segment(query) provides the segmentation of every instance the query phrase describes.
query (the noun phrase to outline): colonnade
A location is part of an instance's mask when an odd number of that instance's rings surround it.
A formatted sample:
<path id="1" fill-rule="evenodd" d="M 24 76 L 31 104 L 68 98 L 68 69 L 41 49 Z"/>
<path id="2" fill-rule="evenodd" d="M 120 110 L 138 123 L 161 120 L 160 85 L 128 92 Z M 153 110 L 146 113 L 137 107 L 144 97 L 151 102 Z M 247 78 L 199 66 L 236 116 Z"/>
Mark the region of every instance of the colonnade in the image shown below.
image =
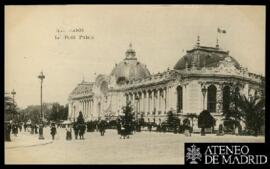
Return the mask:
<path id="1" fill-rule="evenodd" d="M 83 115 L 84 118 L 86 119 L 92 117 L 92 116 L 94 113 L 94 100 L 89 98 L 84 98 L 86 99 L 82 99 L 78 101 L 79 105 L 75 104 L 75 102 L 71 103 L 69 103 L 69 117 L 72 119 L 76 119 L 79 113 L 79 111 L 81 111 Z"/>
<path id="2" fill-rule="evenodd" d="M 142 90 L 134 91 L 126 93 L 125 94 L 127 100 L 130 101 L 133 106 L 135 110 L 135 112 L 147 114 L 145 115 L 160 115 L 164 114 L 172 109 L 176 110 L 175 109 L 177 100 L 176 94 L 176 88 L 171 86 L 167 86 L 165 87 L 155 88 Z"/>
<path id="3" fill-rule="evenodd" d="M 82 110 L 81 108 L 84 117 L 86 118 L 90 117 L 91 114 L 93 114 L 93 109 L 94 105 L 93 107 L 94 101 L 91 99 L 82 99 L 84 100 L 80 100 L 81 106 L 82 104 Z"/>

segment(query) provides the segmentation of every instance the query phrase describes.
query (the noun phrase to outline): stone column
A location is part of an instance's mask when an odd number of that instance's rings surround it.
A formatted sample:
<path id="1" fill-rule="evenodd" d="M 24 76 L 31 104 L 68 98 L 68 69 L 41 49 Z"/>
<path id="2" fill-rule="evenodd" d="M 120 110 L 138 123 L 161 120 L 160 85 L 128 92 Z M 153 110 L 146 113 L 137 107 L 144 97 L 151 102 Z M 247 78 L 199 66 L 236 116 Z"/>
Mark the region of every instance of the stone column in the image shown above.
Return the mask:
<path id="1" fill-rule="evenodd" d="M 150 108 L 150 102 L 149 93 L 150 92 L 146 91 L 146 112 L 145 113 L 149 112 Z"/>
<path id="2" fill-rule="evenodd" d="M 167 99 L 167 111 L 169 111 L 171 106 L 170 92 L 170 88 L 171 87 L 167 86 L 167 97 L 166 95 Z"/>
<path id="3" fill-rule="evenodd" d="M 86 100 L 84 100 L 84 110 L 83 115 L 84 113 L 84 118 L 86 118 Z"/>
<path id="4" fill-rule="evenodd" d="M 144 107 L 145 109 L 145 94 L 143 90 L 142 93 L 141 97 L 142 95 L 141 99 L 142 98 L 141 111 L 141 112 L 145 112 Z"/>
<path id="5" fill-rule="evenodd" d="M 138 112 L 141 112 L 142 104 L 142 93 L 138 93 L 138 99 L 139 97 L 138 104 Z"/>
<path id="6" fill-rule="evenodd" d="M 177 100 L 177 95 L 176 97 L 177 92 L 176 94 L 176 88 L 173 86 L 171 89 L 171 99 L 172 103 L 171 108 L 172 106 L 173 110 L 176 110 Z"/>
<path id="7" fill-rule="evenodd" d="M 92 112 L 91 111 L 91 100 L 89 100 L 89 116 L 91 117 Z"/>
<path id="8" fill-rule="evenodd" d="M 69 103 L 68 112 L 68 118 L 71 118 L 72 116 L 72 107 L 71 103 Z"/>
<path id="9" fill-rule="evenodd" d="M 223 95 L 222 86 L 220 85 L 218 85 L 217 90 L 217 101 L 216 108 L 216 112 L 222 114 L 223 112 Z"/>
<path id="10" fill-rule="evenodd" d="M 144 94 L 142 90 L 141 95 L 141 101 L 140 108 L 140 112 L 143 112 L 144 104 Z"/>
<path id="11" fill-rule="evenodd" d="M 163 114 L 166 110 L 166 90 L 167 89 L 163 88 L 162 93 L 162 111 L 161 109 L 162 113 Z"/>
<path id="12" fill-rule="evenodd" d="M 92 101 L 93 105 L 92 103 L 93 107 L 93 116 L 97 116 L 96 107 L 95 102 L 96 102 L 93 97 L 93 103 Z"/>
<path id="13" fill-rule="evenodd" d="M 90 105 L 91 117 L 93 116 L 93 100 L 91 100 Z"/>
<path id="14" fill-rule="evenodd" d="M 157 101 L 156 112 L 158 115 L 158 113 L 161 109 L 161 92 L 160 88 L 157 92 Z"/>
<path id="15" fill-rule="evenodd" d="M 128 94 L 125 94 L 126 100 L 127 103 L 129 100 Z"/>
<path id="16" fill-rule="evenodd" d="M 170 109 L 174 109 L 174 102 L 175 100 L 173 98 L 173 87 L 170 87 L 170 103 L 171 101 L 170 105 Z"/>
<path id="17" fill-rule="evenodd" d="M 153 112 L 156 108 L 157 107 L 156 104 L 156 95 L 157 93 L 154 89 L 153 91 L 153 98 L 152 96 L 153 100 L 153 108 L 151 113 L 153 113 Z"/>
<path id="18" fill-rule="evenodd" d="M 247 82 L 244 86 L 243 91 L 243 93 L 248 99 L 249 95 L 249 84 Z"/>
<path id="19" fill-rule="evenodd" d="M 86 102 L 87 101 L 83 100 L 84 110 L 83 109 L 84 119 L 86 115 Z"/>
<path id="20" fill-rule="evenodd" d="M 183 100 L 182 98 L 183 104 L 183 108 L 182 106 L 183 113 L 187 113 L 186 108 L 187 110 L 187 101 L 186 103 L 187 97 L 187 90 L 186 86 L 188 85 L 183 85 L 182 88 L 182 92 L 183 98 L 182 96 Z M 202 111 L 202 108 L 201 109 Z"/>
<path id="21" fill-rule="evenodd" d="M 145 92 L 143 90 L 142 95 L 142 112 L 145 112 Z"/>
<path id="22" fill-rule="evenodd" d="M 90 110 L 90 98 L 88 101 L 88 117 L 91 117 Z"/>
<path id="23" fill-rule="evenodd" d="M 88 107 L 88 100 L 86 98 L 85 103 L 85 118 L 89 117 L 88 116 L 88 111 L 87 113 Z"/>
<path id="24" fill-rule="evenodd" d="M 81 110 L 79 111 L 82 111 L 83 114 L 84 107 L 83 100 L 81 100 Z"/>
<path id="25" fill-rule="evenodd" d="M 85 102 L 85 117 L 87 117 L 87 100 L 83 101 Z"/>
<path id="26" fill-rule="evenodd" d="M 152 113 L 153 105 L 153 90 L 152 90 L 149 97 L 149 106 L 150 104 L 149 109 L 149 113 L 151 114 Z"/>
<path id="27" fill-rule="evenodd" d="M 135 93 L 132 93 L 132 103 L 134 109 L 135 107 Z"/>

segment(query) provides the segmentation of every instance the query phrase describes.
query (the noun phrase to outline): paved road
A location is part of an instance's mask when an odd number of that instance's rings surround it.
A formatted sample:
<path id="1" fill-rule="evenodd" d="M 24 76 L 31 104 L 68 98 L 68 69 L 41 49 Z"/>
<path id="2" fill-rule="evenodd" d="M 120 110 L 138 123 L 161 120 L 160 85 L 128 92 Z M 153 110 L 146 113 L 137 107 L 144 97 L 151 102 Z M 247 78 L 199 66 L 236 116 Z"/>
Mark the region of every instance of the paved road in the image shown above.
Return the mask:
<path id="1" fill-rule="evenodd" d="M 184 164 L 184 142 L 264 142 L 264 137 L 242 136 L 236 136 L 228 135 L 222 136 L 209 135 L 205 136 L 195 135 L 191 137 L 186 137 L 182 134 L 146 132 L 135 133 L 130 139 L 120 139 L 115 130 L 107 130 L 103 137 L 98 133 L 87 133 L 84 140 L 77 140 L 65 141 L 65 133 L 64 129 L 59 129 L 55 140 L 51 144 L 29 147 L 24 147 L 13 149 L 5 149 L 5 160 L 6 164 L 131 164 Z M 46 129 L 44 134 L 47 140 L 51 140 L 48 129 Z"/>

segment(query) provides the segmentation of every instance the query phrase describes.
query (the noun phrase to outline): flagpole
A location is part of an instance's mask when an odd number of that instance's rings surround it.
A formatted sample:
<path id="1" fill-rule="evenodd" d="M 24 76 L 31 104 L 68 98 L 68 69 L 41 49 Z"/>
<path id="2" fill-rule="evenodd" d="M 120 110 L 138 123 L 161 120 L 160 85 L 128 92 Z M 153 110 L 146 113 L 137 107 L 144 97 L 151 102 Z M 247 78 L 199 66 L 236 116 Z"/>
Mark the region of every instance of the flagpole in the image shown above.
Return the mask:
<path id="1" fill-rule="evenodd" d="M 216 48 L 219 48 L 218 40 L 219 28 L 217 29 L 216 40 Z"/>

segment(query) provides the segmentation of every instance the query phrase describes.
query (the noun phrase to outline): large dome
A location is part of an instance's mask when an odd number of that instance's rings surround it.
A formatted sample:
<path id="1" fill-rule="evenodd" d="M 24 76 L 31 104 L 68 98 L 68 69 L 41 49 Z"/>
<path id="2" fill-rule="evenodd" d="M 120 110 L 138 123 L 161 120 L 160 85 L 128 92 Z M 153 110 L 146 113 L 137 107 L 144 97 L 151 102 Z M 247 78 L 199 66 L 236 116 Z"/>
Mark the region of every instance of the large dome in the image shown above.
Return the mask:
<path id="1" fill-rule="evenodd" d="M 113 76 L 116 78 L 116 82 L 119 83 L 124 83 L 134 79 L 138 79 L 146 77 L 150 75 L 150 73 L 145 64 L 140 63 L 137 59 L 135 50 L 133 50 L 131 45 L 130 43 L 130 48 L 126 51 L 126 55 L 125 59 L 114 67 L 111 73 L 111 76 Z"/>
<path id="2" fill-rule="evenodd" d="M 219 66 L 221 62 L 225 60 L 231 62 L 238 70 L 240 67 L 240 65 L 237 60 L 230 56 L 228 51 L 223 51 L 217 47 L 210 47 L 198 46 L 186 52 L 188 53 L 182 57 L 176 64 L 173 69 L 180 70 L 187 68 L 185 67 L 189 68 L 193 66 L 200 67 L 217 67 Z"/>

